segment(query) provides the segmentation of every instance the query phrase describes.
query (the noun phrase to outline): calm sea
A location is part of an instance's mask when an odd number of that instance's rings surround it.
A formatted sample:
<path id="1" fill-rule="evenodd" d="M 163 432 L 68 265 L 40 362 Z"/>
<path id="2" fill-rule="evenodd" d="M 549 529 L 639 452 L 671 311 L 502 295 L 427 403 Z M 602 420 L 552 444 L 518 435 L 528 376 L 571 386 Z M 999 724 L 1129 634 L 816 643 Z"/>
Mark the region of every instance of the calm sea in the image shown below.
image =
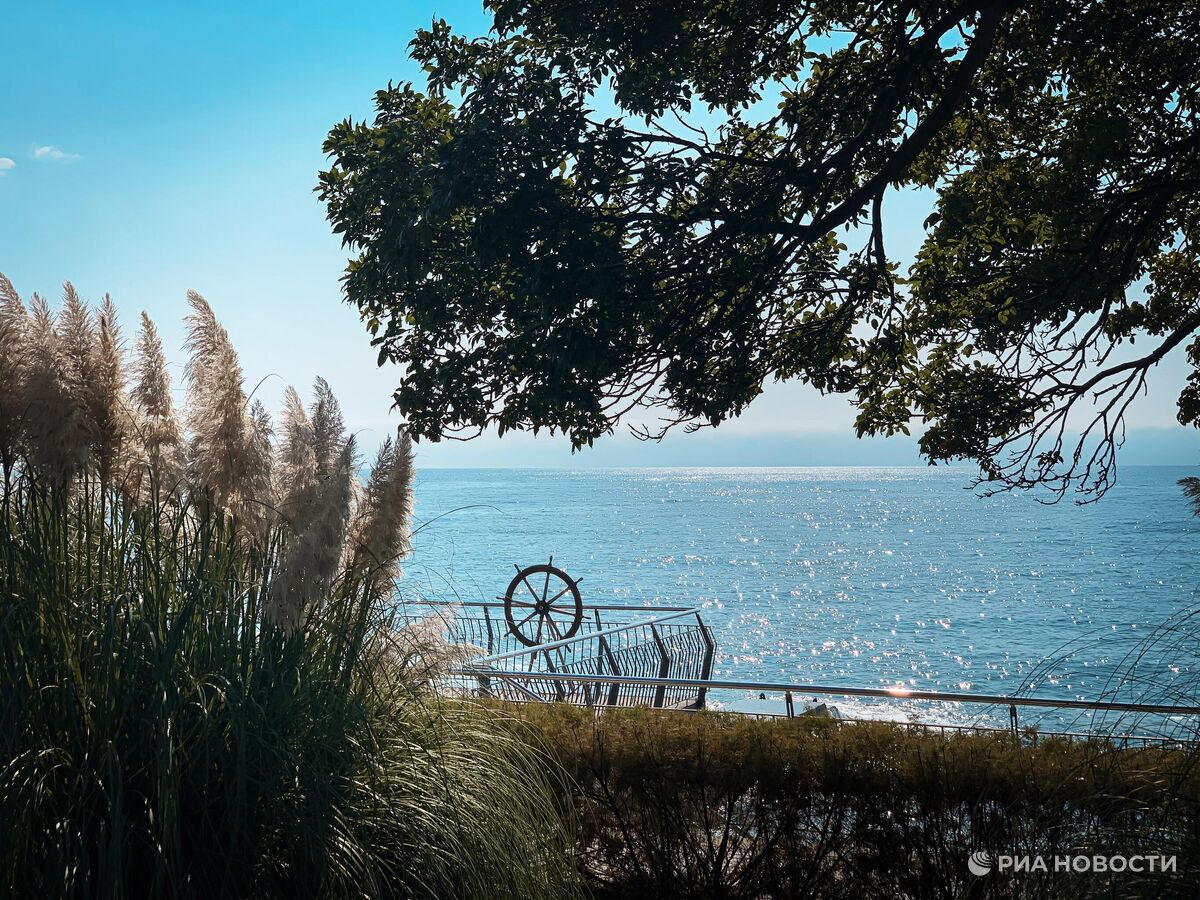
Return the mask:
<path id="1" fill-rule="evenodd" d="M 1021 691 L 1056 697 L 1095 697 L 1110 691 L 1154 627 L 1171 615 L 1200 604 L 1200 528 L 1175 483 L 1191 470 L 1165 467 L 1125 467 L 1118 486 L 1097 504 L 1047 506 L 1019 493 L 982 499 L 969 488 L 970 471 L 944 468 L 865 468 L 561 470 L 424 470 L 418 475 L 415 550 L 407 566 L 407 594 L 436 598 L 491 599 L 502 593 L 517 565 L 553 561 L 581 581 L 585 602 L 653 605 L 695 605 L 716 634 L 719 677 L 869 687 L 905 684 L 912 688 L 1002 694 Z M 1195 642 L 1144 654 L 1133 676 L 1152 689 L 1196 679 Z"/>

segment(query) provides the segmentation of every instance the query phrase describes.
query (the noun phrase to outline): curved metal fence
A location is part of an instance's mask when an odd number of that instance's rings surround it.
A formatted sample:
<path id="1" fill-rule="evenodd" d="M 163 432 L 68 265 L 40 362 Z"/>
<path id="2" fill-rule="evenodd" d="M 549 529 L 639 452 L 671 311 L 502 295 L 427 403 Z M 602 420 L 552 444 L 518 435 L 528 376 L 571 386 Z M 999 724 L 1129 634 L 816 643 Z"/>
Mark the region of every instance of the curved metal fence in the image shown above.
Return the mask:
<path id="1" fill-rule="evenodd" d="M 540 672 L 560 676 L 619 676 L 704 682 L 710 677 L 715 647 L 711 633 L 695 610 L 683 608 L 661 609 L 613 606 L 587 606 L 579 633 L 573 637 L 525 647 L 508 630 L 501 604 L 474 602 L 459 605 L 424 601 L 405 611 L 402 620 L 412 621 L 440 616 L 447 641 L 480 649 L 478 655 L 469 662 L 476 689 L 501 699 L 573 702 L 583 705 L 605 705 L 697 708 L 704 705 L 705 688 L 692 684 L 614 684 L 597 687 L 590 682 L 536 677 Z M 515 670 L 530 676 L 519 683 L 503 678 L 490 679 L 488 671 Z M 642 615 L 648 618 L 605 624 L 601 614 L 613 611 L 627 618 Z"/>

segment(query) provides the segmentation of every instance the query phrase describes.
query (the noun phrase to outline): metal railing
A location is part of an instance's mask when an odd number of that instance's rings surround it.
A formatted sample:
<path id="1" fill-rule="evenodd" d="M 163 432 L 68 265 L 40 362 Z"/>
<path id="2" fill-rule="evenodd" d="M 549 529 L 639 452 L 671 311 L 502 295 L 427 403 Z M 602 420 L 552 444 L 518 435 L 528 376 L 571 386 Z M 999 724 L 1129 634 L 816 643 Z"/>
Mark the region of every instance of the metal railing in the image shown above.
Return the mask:
<path id="1" fill-rule="evenodd" d="M 582 705 L 634 706 L 695 708 L 703 706 L 715 648 L 712 635 L 695 610 L 677 608 L 671 612 L 640 621 L 612 625 L 564 639 L 490 655 L 474 660 L 458 673 L 477 679 L 479 691 L 504 699 L 529 700 L 532 695 L 545 702 L 568 702 Z M 522 676 L 519 690 L 512 679 L 503 677 L 513 670 Z M 503 676 L 493 680 L 492 673 Z"/>
<path id="2" fill-rule="evenodd" d="M 557 699 L 548 694 L 546 685 L 553 685 L 563 699 L 571 699 L 590 687 L 593 692 L 622 689 L 631 691 L 629 697 L 645 697 L 656 691 L 697 690 L 702 697 L 707 690 L 728 690 L 784 695 L 786 715 L 794 715 L 795 697 L 838 697 L 895 700 L 930 701 L 1007 708 L 1009 722 L 1007 729 L 985 724 L 953 725 L 933 722 L 895 723 L 908 726 L 960 731 L 1009 731 L 1019 736 L 1023 733 L 1018 709 L 1104 711 L 1136 716 L 1140 724 L 1145 716 L 1185 718 L 1172 733 L 1139 733 L 1109 729 L 1101 731 L 1045 730 L 1040 733 L 1075 738 L 1101 738 L 1119 743 L 1194 743 L 1200 740 L 1200 706 L 995 695 L 913 690 L 901 687 L 885 688 L 854 688 L 825 685 L 640 676 L 600 673 L 530 672 L 474 664 L 460 668 L 458 675 L 488 679 L 491 695 L 521 701 Z M 495 690 L 497 681 L 530 689 L 508 692 Z"/>
<path id="3" fill-rule="evenodd" d="M 531 649 L 516 639 L 509 630 L 502 602 L 474 601 L 404 600 L 398 608 L 399 624 L 404 625 L 420 619 L 439 617 L 443 620 L 447 639 L 453 643 L 478 647 L 488 656 L 526 651 Z M 597 632 L 607 627 L 635 624 L 625 618 L 607 621 L 603 613 L 620 613 L 626 617 L 642 615 L 653 617 L 663 614 L 693 612 L 691 607 L 638 607 L 627 605 L 587 604 L 580 626 L 580 636 Z"/>
<path id="4" fill-rule="evenodd" d="M 478 601 L 408 601 L 401 621 L 443 615 L 448 640 L 479 647 L 478 656 L 452 673 L 459 687 L 514 702 L 565 702 L 589 706 L 645 706 L 694 710 L 705 705 L 709 690 L 783 696 L 785 716 L 795 715 L 795 698 L 845 698 L 971 705 L 988 709 L 971 725 L 924 721 L 899 724 L 959 731 L 1008 731 L 1096 738 L 1126 742 L 1192 742 L 1200 740 L 1200 706 L 915 690 L 904 687 L 856 688 L 828 685 L 724 680 L 711 680 L 715 646 L 710 631 L 693 608 L 601 605 L 586 607 L 579 632 L 574 637 L 527 646 L 510 634 L 501 603 Z M 1092 722 L 1093 729 L 1081 729 L 1061 716 L 1047 729 L 1036 713 L 1075 711 L 1082 719 L 1112 712 L 1116 722 Z M 615 612 L 649 618 L 605 624 L 601 612 Z M 1152 733 L 1136 733 L 1149 723 Z"/>

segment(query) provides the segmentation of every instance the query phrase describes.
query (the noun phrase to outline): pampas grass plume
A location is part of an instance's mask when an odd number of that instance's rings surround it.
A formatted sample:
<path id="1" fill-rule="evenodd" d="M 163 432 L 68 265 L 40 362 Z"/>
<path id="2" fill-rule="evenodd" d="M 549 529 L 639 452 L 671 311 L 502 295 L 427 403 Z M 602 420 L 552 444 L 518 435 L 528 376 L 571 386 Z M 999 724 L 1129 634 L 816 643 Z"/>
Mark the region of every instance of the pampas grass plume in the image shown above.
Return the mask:
<path id="1" fill-rule="evenodd" d="M 195 291 L 189 291 L 188 300 L 193 312 L 185 320 L 188 327 L 187 348 L 191 355 L 186 371 L 189 390 L 188 425 L 191 435 L 188 464 L 193 484 L 208 495 L 217 506 L 227 509 L 255 531 L 261 526 L 271 505 L 270 457 L 270 424 L 260 404 L 248 412 L 241 365 L 226 330 L 220 325 L 207 301 Z"/>
<path id="2" fill-rule="evenodd" d="M 84 345 L 80 332 L 84 325 L 79 304 L 71 304 L 71 319 L 60 330 L 46 300 L 35 292 L 31 299 L 28 338 L 27 368 L 21 405 L 24 436 L 30 463 L 33 469 L 55 487 L 65 487 L 73 475 L 82 469 L 89 457 L 90 442 L 84 413 L 78 393 L 78 375 L 70 370 L 82 364 L 72 355 Z M 71 346 L 63 348 L 60 333 L 68 336 Z"/>
<path id="3" fill-rule="evenodd" d="M 306 611 L 328 595 L 338 569 L 350 509 L 351 481 L 355 455 L 354 443 L 352 438 L 344 447 L 331 471 L 295 497 L 290 531 L 283 560 L 269 593 L 264 617 L 291 633 L 301 628 Z"/>
<path id="4" fill-rule="evenodd" d="M 412 499 L 413 462 L 411 438 L 401 427 L 394 442 L 389 438 L 378 451 L 368 483 L 355 513 L 347 547 L 350 568 L 370 580 L 372 594 L 380 598 L 390 590 L 393 583 L 402 573 L 399 560 L 409 552 Z"/>
<path id="5" fill-rule="evenodd" d="M 95 338 L 91 347 L 91 357 L 85 370 L 88 378 L 84 387 L 94 454 L 103 484 L 107 482 L 124 448 L 132 425 L 132 414 L 129 401 L 125 393 L 127 374 L 116 309 L 111 297 L 106 294 L 96 319 Z"/>
<path id="6" fill-rule="evenodd" d="M 25 380 L 28 364 L 27 355 L 28 315 L 19 295 L 9 280 L 0 272 L 0 457 L 6 482 L 14 464 L 19 447 L 25 390 Z"/>
<path id="7" fill-rule="evenodd" d="M 135 429 L 139 449 L 138 468 L 144 471 L 154 491 L 174 492 L 180 485 L 183 471 L 183 431 L 175 411 L 171 394 L 171 382 L 161 341 L 154 323 L 146 312 L 142 312 L 134 371 L 134 385 L 129 395 L 135 411 Z"/>

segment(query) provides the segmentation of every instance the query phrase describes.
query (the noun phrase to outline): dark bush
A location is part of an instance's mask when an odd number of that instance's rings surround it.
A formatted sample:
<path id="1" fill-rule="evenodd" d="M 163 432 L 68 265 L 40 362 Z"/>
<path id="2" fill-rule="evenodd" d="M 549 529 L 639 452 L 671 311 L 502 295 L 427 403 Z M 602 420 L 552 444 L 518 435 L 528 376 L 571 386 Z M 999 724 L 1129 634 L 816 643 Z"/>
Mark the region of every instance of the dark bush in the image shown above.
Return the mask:
<path id="1" fill-rule="evenodd" d="M 1195 896 L 1186 881 L 1196 871 L 1197 789 L 1196 753 L 1168 748 L 1118 749 L 1106 743 L 1049 739 L 1020 741 L 1006 733 L 949 733 L 883 723 L 847 723 L 810 719 L 758 719 L 731 714 L 612 710 L 598 714 L 581 708 L 529 705 L 515 715 L 563 771 L 577 816 L 577 841 L 582 874 L 599 897 L 808 897 Z M 1177 856 L 1175 873 L 1134 875 L 1053 873 L 1053 856 L 1163 853 Z M 965 863 L 975 850 L 1015 856 L 1042 854 L 1051 872 L 971 874 Z"/>

